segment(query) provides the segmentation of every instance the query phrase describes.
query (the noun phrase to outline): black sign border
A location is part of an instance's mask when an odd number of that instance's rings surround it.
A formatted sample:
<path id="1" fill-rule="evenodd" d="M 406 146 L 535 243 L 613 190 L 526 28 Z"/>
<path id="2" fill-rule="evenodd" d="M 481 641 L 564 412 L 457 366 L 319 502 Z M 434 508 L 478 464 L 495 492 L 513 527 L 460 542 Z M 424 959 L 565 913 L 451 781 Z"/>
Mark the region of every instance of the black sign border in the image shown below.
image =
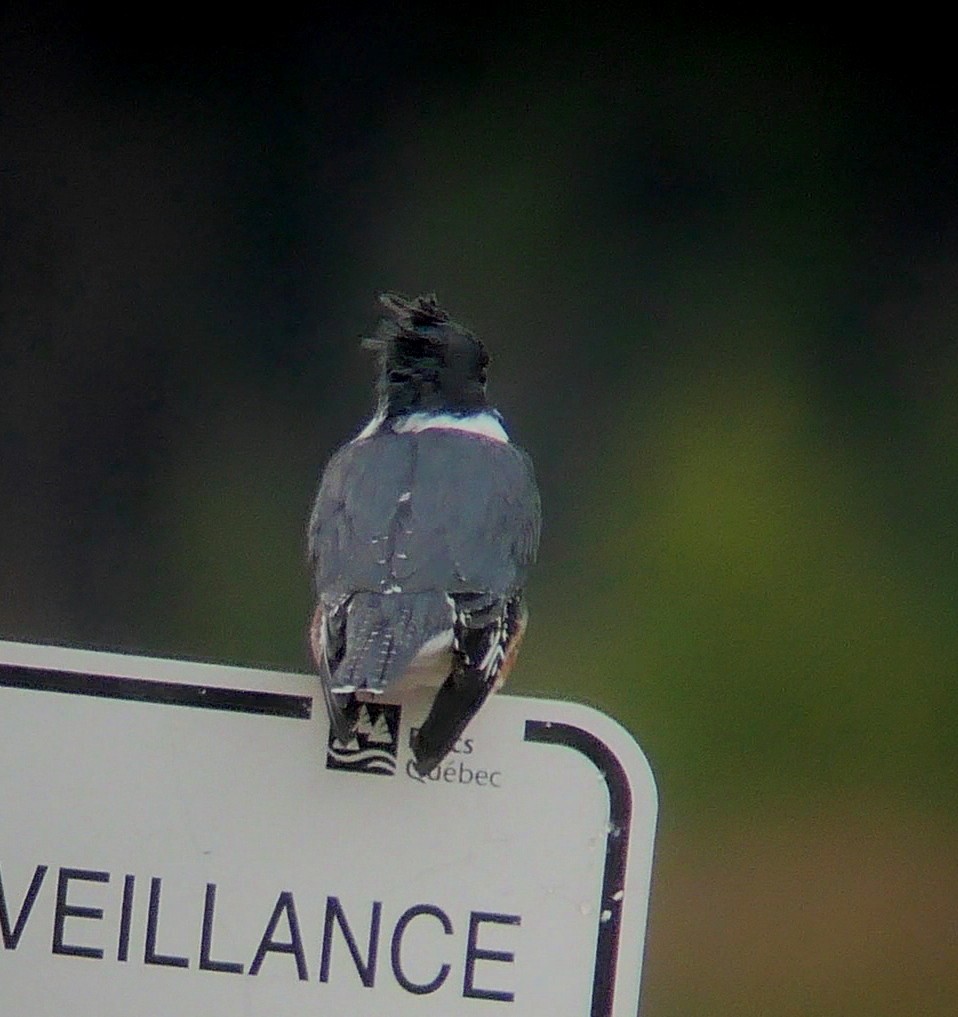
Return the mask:
<path id="1" fill-rule="evenodd" d="M 606 853 L 599 909 L 599 918 L 590 1017 L 611 1017 L 613 1008 L 621 925 L 621 917 L 632 822 L 633 805 L 631 784 L 626 771 L 616 754 L 602 741 L 592 733 L 576 726 L 552 721 L 526 720 L 524 740 L 528 742 L 560 745 L 580 752 L 597 767 L 605 781 L 609 795 L 610 816 L 606 841 Z"/>
<path id="2" fill-rule="evenodd" d="M 141 702 L 309 720 L 312 714 L 312 697 L 272 692 L 106 675 L 0 663 L 0 686 L 37 691 L 44 691 Z"/>

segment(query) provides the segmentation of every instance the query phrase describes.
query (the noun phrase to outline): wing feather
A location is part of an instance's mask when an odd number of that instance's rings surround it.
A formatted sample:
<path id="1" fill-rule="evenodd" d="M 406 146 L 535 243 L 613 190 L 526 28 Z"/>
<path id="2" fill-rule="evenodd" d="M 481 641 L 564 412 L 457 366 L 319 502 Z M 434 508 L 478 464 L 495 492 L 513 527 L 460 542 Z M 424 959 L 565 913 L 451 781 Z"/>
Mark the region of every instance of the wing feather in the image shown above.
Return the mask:
<path id="1" fill-rule="evenodd" d="M 527 567 L 536 559 L 540 530 L 540 503 L 529 456 L 517 447 L 459 432 L 428 431 L 415 434 L 381 434 L 346 446 L 333 457 L 325 470 L 310 521 L 307 541 L 318 594 L 337 599 L 360 590 L 378 593 L 397 585 L 404 592 L 432 591 L 505 593 L 523 586 Z"/>

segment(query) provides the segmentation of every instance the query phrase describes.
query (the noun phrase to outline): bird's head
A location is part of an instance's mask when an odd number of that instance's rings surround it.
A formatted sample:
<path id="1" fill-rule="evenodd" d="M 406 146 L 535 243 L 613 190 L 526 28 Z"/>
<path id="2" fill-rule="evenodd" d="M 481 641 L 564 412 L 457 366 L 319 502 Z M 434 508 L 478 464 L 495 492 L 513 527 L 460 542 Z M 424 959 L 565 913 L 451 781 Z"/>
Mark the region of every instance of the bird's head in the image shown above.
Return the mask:
<path id="1" fill-rule="evenodd" d="M 377 352 L 380 370 L 378 385 L 380 412 L 390 417 L 410 413 L 426 412 L 468 414 L 479 412 L 486 407 L 486 375 L 490 358 L 483 344 L 476 336 L 454 321 L 438 306 L 434 294 L 410 300 L 393 293 L 384 293 L 379 297 L 388 315 L 381 320 L 374 336 L 364 339 L 363 345 Z"/>

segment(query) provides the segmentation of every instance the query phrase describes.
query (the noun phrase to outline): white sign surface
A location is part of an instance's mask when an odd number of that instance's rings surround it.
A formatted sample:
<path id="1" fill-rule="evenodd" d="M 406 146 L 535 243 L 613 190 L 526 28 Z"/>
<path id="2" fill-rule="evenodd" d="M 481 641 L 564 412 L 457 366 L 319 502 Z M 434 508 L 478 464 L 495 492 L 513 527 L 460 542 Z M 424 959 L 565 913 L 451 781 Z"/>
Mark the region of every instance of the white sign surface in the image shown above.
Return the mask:
<path id="1" fill-rule="evenodd" d="M 425 716 L 426 701 L 366 710 L 352 745 L 332 745 L 315 677 L 0 641 L 0 1002 L 9 1015 L 236 1017 L 335 1014 L 345 1017 L 615 1017 L 636 1015 L 649 890 L 657 796 L 648 763 L 631 737 L 608 717 L 580 705 L 504 695 L 492 697 L 443 765 L 423 779 L 411 768 L 410 729 Z"/>

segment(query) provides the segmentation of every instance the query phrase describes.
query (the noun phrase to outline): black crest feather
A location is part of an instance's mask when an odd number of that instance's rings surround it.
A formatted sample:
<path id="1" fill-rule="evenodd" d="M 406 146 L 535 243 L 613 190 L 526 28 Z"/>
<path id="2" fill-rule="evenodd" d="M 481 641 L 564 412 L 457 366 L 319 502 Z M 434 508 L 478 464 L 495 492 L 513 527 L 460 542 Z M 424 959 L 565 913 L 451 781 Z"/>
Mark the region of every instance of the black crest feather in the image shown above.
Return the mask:
<path id="1" fill-rule="evenodd" d="M 380 371 L 378 383 L 380 406 L 391 413 L 442 407 L 465 411 L 485 405 L 485 371 L 489 358 L 481 341 L 470 331 L 451 319 L 448 313 L 439 305 L 435 294 L 426 294 L 412 299 L 387 291 L 379 299 L 386 312 L 373 335 L 363 339 L 363 346 L 377 353 Z"/>
<path id="2" fill-rule="evenodd" d="M 406 324 L 412 328 L 444 323 L 450 320 L 448 313 L 439 307 L 435 293 L 427 294 L 411 300 L 392 292 L 380 293 L 379 301 L 400 325 Z"/>
<path id="3" fill-rule="evenodd" d="M 436 329 L 444 326 L 465 334 L 466 330 L 452 322 L 448 313 L 439 306 L 435 293 L 409 299 L 393 292 L 380 293 L 379 299 L 388 314 L 380 320 L 374 335 L 363 339 L 362 345 L 377 352 L 382 357 L 387 357 L 399 346 L 408 346 L 412 349 L 425 347 L 437 336 Z"/>

